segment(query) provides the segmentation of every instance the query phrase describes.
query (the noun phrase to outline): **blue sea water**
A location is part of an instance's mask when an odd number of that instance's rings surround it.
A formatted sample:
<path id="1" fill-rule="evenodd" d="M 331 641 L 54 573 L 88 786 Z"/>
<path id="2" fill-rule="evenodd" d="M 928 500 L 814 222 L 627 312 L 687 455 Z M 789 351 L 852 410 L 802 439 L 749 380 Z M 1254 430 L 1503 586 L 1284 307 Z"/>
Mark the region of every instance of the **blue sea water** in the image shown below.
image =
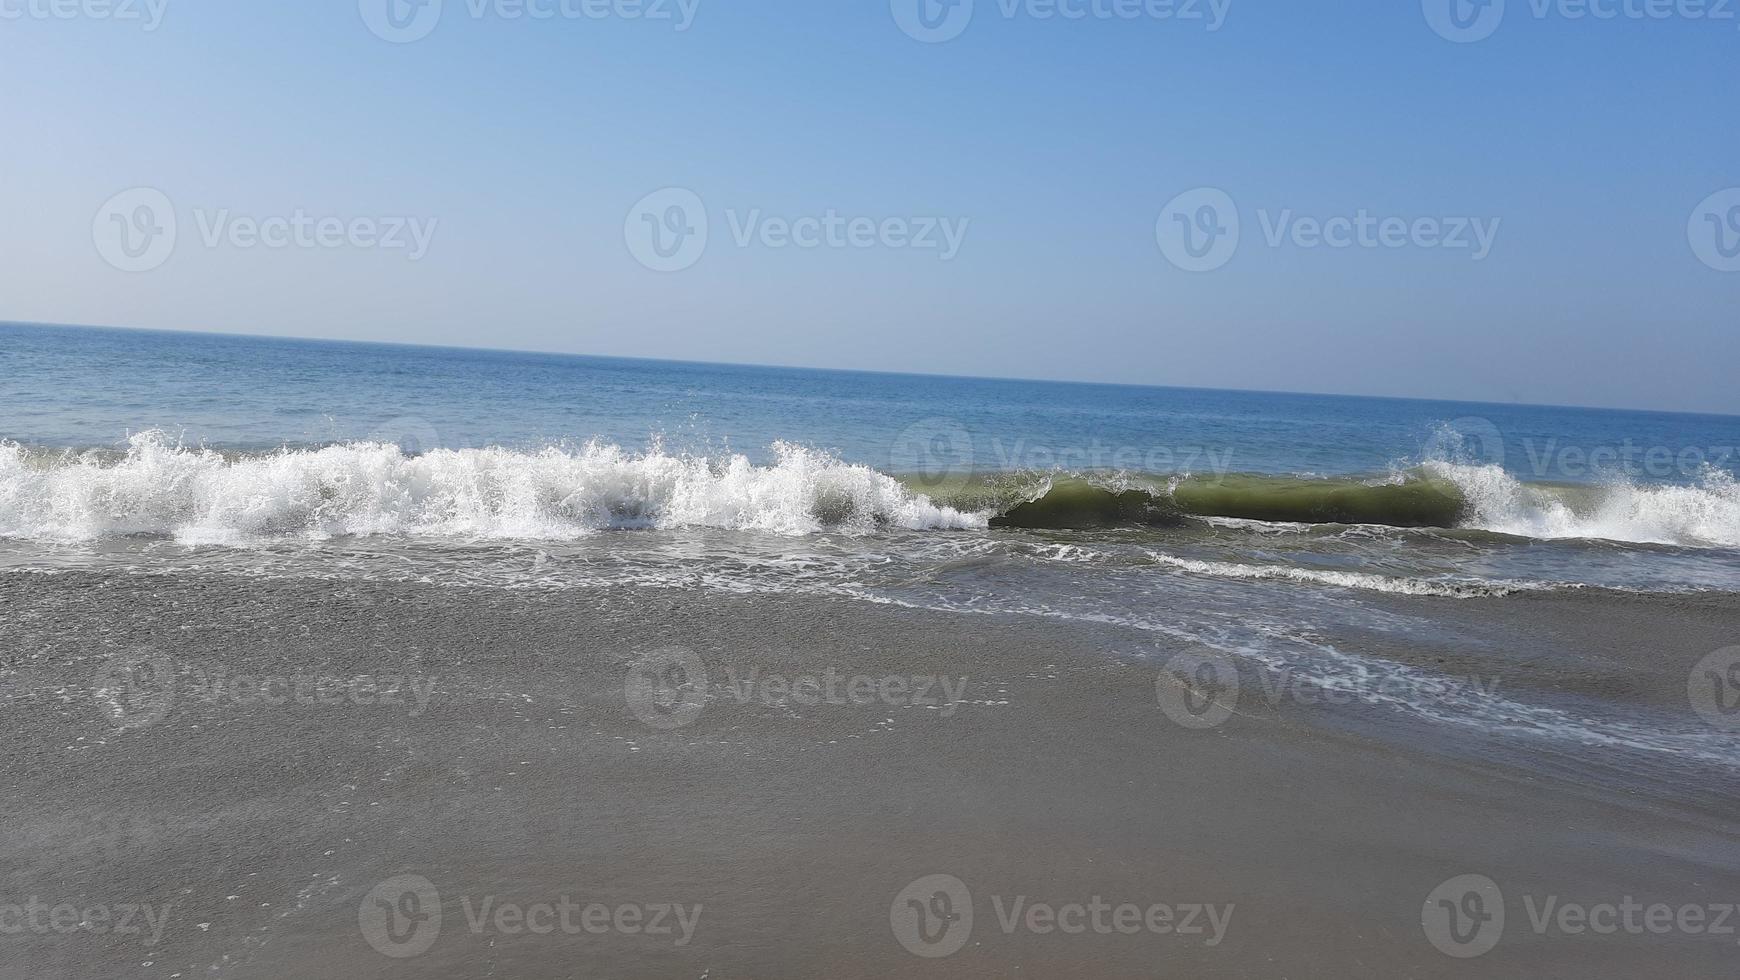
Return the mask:
<path id="1" fill-rule="evenodd" d="M 920 472 L 942 465 L 969 465 L 974 471 L 1027 469 L 1124 470 L 1161 473 L 1378 474 L 1437 453 L 1494 462 L 1526 480 L 1585 482 L 1623 477 L 1654 482 L 1695 483 L 1709 466 L 1739 472 L 1740 418 L 1632 411 L 865 373 L 215 335 L 0 324 L 0 437 L 33 447 L 122 448 L 130 434 L 159 429 L 187 445 L 242 452 L 380 439 L 415 450 L 496 446 L 525 450 L 597 440 L 640 451 L 658 443 L 665 452 L 741 454 L 758 464 L 772 461 L 776 442 L 801 444 L 888 472 Z"/>
<path id="2" fill-rule="evenodd" d="M 1735 735 L 1655 704 L 1570 694 L 1552 677 L 1518 693 L 1466 692 L 1436 671 L 1452 661 L 1499 673 L 1563 662 L 1574 679 L 1588 651 L 1552 648 L 1550 637 L 1513 651 L 1516 612 L 1484 618 L 1485 603 L 1647 602 L 1662 618 L 1686 600 L 1726 608 L 1740 598 L 1740 483 L 1735 476 L 1740 419 L 1646 412 L 878 374 L 13 324 L 0 326 L 0 574 L 214 575 L 224 582 L 402 580 L 466 590 L 702 589 L 734 596 L 818 596 L 959 614 L 1038 618 L 1114 625 L 1152 639 L 1154 655 L 1187 645 L 1351 691 L 1359 711 L 1603 752 L 1636 753 L 1644 772 L 1666 759 L 1735 764 Z M 1397 498 L 1456 501 L 1453 520 L 1386 521 L 1345 516 L 1395 514 Z M 1282 520 L 1260 514 L 1298 499 L 1361 501 L 1331 517 Z M 1177 507 L 1206 486 L 1252 512 Z"/>

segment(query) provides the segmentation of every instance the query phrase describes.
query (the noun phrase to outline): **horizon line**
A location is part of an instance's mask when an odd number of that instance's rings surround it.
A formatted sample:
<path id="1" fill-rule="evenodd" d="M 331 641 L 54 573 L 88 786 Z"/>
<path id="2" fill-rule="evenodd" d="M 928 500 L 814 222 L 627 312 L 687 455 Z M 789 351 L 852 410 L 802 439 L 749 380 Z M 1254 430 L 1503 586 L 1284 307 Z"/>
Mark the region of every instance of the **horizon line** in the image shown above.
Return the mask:
<path id="1" fill-rule="evenodd" d="M 1470 399 L 1253 388 L 1226 388 L 1209 386 L 1043 378 L 772 364 L 744 361 L 712 361 L 667 357 L 596 354 L 535 349 L 281 335 L 236 333 L 224 330 L 178 329 L 13 320 L 0 320 L 0 326 L 164 334 L 251 340 L 267 340 L 482 353 L 513 354 L 565 358 L 645 362 L 697 366 L 730 367 L 782 371 L 813 371 L 891 377 L 1043 384 L 1323 398 L 1346 398 L 1378 401 L 1452 404 L 1506 408 L 1531 408 L 1578 411 L 1629 412 L 1647 414 L 1711 418 L 1740 418 L 1740 412 L 1710 412 L 1594 405 L 1572 405 L 1515 401 L 1505 402 Z"/>

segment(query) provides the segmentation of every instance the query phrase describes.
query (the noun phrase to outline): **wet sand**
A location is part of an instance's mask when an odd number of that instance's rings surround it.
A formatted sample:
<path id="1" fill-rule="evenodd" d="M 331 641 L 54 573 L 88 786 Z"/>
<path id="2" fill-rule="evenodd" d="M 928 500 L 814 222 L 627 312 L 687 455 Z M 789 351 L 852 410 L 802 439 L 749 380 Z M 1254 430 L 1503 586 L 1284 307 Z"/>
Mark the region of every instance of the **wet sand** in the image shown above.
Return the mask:
<path id="1" fill-rule="evenodd" d="M 1740 901 L 1735 782 L 1720 770 L 1627 763 L 1509 740 L 1501 752 L 1422 723 L 1358 725 L 1360 711 L 1246 697 L 1222 725 L 1194 730 L 1164 710 L 1155 682 L 1174 650 L 1130 629 L 1005 617 L 952 615 L 842 600 L 621 588 L 540 593 L 411 585 L 79 574 L 0 576 L 9 742 L 0 765 L 0 907 L 0 977 L 879 977 L 890 976 L 1299 977 L 1732 976 L 1740 957 L 1735 935 L 1535 929 L 1539 902 L 1723 905 Z M 1664 705 L 1684 682 L 1683 656 L 1723 645 L 1731 608 L 1582 598 L 1437 604 L 1449 625 L 1461 616 L 1589 650 L 1589 685 L 1630 684 Z M 1491 951 L 1462 959 L 1439 951 L 1421 920 L 1443 882 L 1483 874 L 1501 888 L 1507 921 Z M 648 685 L 644 655 L 676 645 L 692 650 L 707 678 L 705 702 Z M 1672 637 L 1660 679 L 1615 651 L 1649 637 Z M 162 933 L 116 933 L 129 906 L 150 907 Z M 1527 672 L 1517 683 L 1552 686 L 1567 670 Z M 732 683 L 759 671 L 746 697 Z"/>

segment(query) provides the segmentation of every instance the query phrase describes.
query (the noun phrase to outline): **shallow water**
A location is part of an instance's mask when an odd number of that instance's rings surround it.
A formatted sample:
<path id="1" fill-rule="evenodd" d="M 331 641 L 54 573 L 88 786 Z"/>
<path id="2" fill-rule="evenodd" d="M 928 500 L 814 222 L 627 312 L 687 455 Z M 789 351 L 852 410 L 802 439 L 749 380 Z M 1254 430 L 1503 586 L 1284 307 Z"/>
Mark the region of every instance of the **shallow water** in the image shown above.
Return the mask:
<path id="1" fill-rule="evenodd" d="M 1735 732 L 1695 716 L 1684 702 L 1593 683 L 1588 650 L 1511 648 L 1527 601 L 1652 602 L 1659 622 L 1683 596 L 1728 603 L 1740 589 L 1740 496 L 1730 446 L 1740 429 L 1726 417 L 802 371 L 363 345 L 1 326 L 0 570 L 404 582 L 497 589 L 695 588 L 732 595 L 809 594 L 956 613 L 1113 625 L 1234 658 L 1247 669 L 1309 680 L 1383 716 L 1579 750 L 1740 765 Z M 1595 654 L 1683 690 L 1692 662 L 1679 652 L 1658 665 L 1628 637 Z M 1469 678 L 1525 680 L 1499 691 Z"/>

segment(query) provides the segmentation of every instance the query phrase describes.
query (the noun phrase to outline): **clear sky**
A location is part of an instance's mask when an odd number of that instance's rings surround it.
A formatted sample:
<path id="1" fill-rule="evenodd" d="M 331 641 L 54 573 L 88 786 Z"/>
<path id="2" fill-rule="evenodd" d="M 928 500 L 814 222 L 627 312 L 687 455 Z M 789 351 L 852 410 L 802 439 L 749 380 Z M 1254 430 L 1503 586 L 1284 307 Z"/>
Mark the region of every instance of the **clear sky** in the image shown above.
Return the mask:
<path id="1" fill-rule="evenodd" d="M 1740 1 L 1593 0 L 1611 19 L 1536 0 L 1476 8 L 1461 0 L 965 0 L 448 0 L 419 8 L 398 0 L 0 0 L 0 319 L 942 373 L 1740 412 L 1740 190 L 1739 117 Z"/>

